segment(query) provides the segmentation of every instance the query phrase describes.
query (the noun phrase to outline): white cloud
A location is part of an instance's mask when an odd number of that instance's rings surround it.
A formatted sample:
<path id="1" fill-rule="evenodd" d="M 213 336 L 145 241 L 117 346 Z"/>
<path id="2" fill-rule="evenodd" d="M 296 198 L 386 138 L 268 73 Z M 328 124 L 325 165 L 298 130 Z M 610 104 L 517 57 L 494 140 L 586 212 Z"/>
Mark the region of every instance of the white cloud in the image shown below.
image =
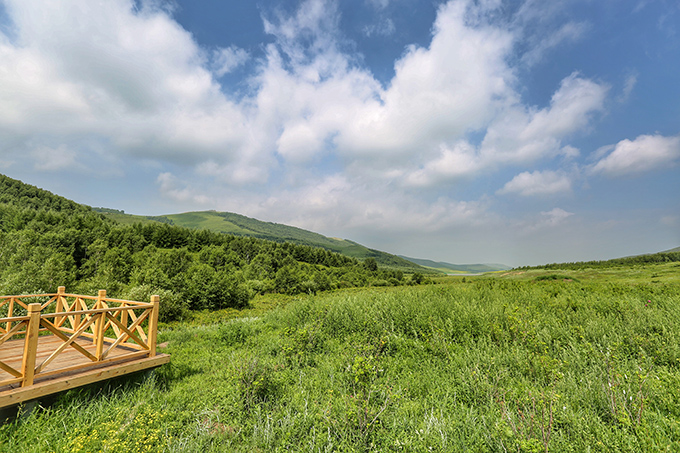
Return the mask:
<path id="1" fill-rule="evenodd" d="M 228 73 L 229 73 L 249 60 L 250 56 L 246 50 L 234 46 L 230 46 L 226 48 L 221 48 L 213 52 L 213 62 L 212 60 L 213 70 L 217 77 L 221 77 Z"/>
<path id="2" fill-rule="evenodd" d="M 57 4 L 12 0 L 8 9 L 16 24 L 20 46 L 5 40 L 0 46 L 4 59 L 21 70 L 0 74 L 0 133 L 17 140 L 23 130 L 27 137 L 37 133 L 59 136 L 59 143 L 49 144 L 52 148 L 68 142 L 75 149 L 83 136 L 96 135 L 111 145 L 111 152 L 193 166 L 199 173 L 237 184 L 265 183 L 270 173 L 279 169 L 279 157 L 290 168 L 303 168 L 330 152 L 336 154 L 349 173 L 380 175 L 413 186 L 426 186 L 470 175 L 484 168 L 542 158 L 571 150 L 560 139 L 587 126 L 592 113 L 601 110 L 606 87 L 574 74 L 564 80 L 546 109 L 523 106 L 515 90 L 516 72 L 508 63 L 516 37 L 509 29 L 478 20 L 500 6 L 498 2 L 471 3 L 453 0 L 440 6 L 429 47 L 410 47 L 396 63 L 394 79 L 385 88 L 342 49 L 337 3 L 321 0 L 305 0 L 294 14 L 264 19 L 265 29 L 276 41 L 267 47 L 250 95 L 238 104 L 226 98 L 213 76 L 225 74 L 249 58 L 246 51 L 232 45 L 207 54 L 165 11 L 146 7 L 137 12 L 127 0 L 113 0 L 100 5 L 82 0 L 65 0 Z M 467 143 L 467 133 L 487 131 L 481 148 Z"/>
<path id="3" fill-rule="evenodd" d="M 146 6 L 136 11 L 131 0 L 42 2 L 37 0 L 6 0 L 8 15 L 15 21 L 16 37 L 0 36 L 0 148 L 4 162 L 15 162 L 15 154 L 33 149 L 33 142 L 45 147 L 32 153 L 39 168 L 72 168 L 92 140 L 101 145 L 100 155 L 111 155 L 111 162 L 147 162 L 159 174 L 155 186 L 164 197 L 190 207 L 198 204 L 331 232 L 340 226 L 346 231 L 398 232 L 406 237 L 413 230 L 447 236 L 456 228 L 498 223 L 481 193 L 459 200 L 449 186 L 485 173 L 511 167 L 517 175 L 496 193 L 532 196 L 570 192 L 574 174 L 566 170 L 525 171 L 525 166 L 539 161 L 578 159 L 579 151 L 568 143 L 570 137 L 589 132 L 598 114 L 604 112 L 609 86 L 579 73 L 564 74 L 547 105 L 528 105 L 523 99 L 522 72 L 557 46 L 581 38 L 587 26 L 573 22 L 557 28 L 556 35 L 544 42 L 532 42 L 520 23 L 493 19 L 505 4 L 498 0 L 445 2 L 439 6 L 429 45 L 407 47 L 395 64 L 395 77 L 383 86 L 370 72 L 341 33 L 337 1 L 306 0 L 290 15 L 280 13 L 264 18 L 264 27 L 271 37 L 261 57 L 234 46 L 206 50 L 165 11 Z M 678 138 L 667 138 L 648 145 L 640 137 L 603 150 L 591 171 L 614 175 L 678 161 Z M 251 60 L 257 70 L 243 83 L 250 88 L 241 101 L 234 101 L 216 79 Z M 573 214 L 557 208 L 531 217 L 535 225 L 558 225 Z M 527 1 L 519 14 L 534 14 L 534 25 L 549 6 Z M 379 21 L 370 33 L 391 33 L 395 24 Z M 623 149 L 634 145 L 646 156 L 639 160 Z M 388 0 L 370 0 L 379 12 L 390 6 Z M 622 93 L 628 97 L 636 82 L 629 76 Z"/>
<path id="4" fill-rule="evenodd" d="M 633 90 L 637 82 L 637 72 L 633 73 L 629 73 L 626 77 L 624 82 L 624 86 L 622 92 L 618 98 L 618 101 L 623 103 L 628 101 Z"/>
<path id="5" fill-rule="evenodd" d="M 62 142 L 75 149 L 86 136 L 98 136 L 112 145 L 110 151 L 171 161 L 196 162 L 208 156 L 229 161 L 244 142 L 245 118 L 241 108 L 226 99 L 208 71 L 204 67 L 204 53 L 193 40 L 166 12 L 146 6 L 137 12 L 129 1 L 119 0 L 97 3 L 80 0 L 65 0 L 57 3 L 47 2 L 8 0 L 5 4 L 17 35 L 12 41 L 0 34 L 0 60 L 6 71 L 0 71 L 0 133 L 14 140 L 16 149 L 21 148 L 21 143 L 36 135 L 58 142 L 46 145 L 55 148 Z"/>
<path id="6" fill-rule="evenodd" d="M 377 9 L 381 10 L 386 8 L 389 4 L 391 0 L 366 0 L 367 2 Z"/>
<path id="7" fill-rule="evenodd" d="M 536 171 L 532 172 L 523 172 L 515 176 L 512 180 L 505 184 L 503 188 L 496 192 L 499 194 L 511 194 L 515 193 L 523 196 L 552 195 L 561 193 L 570 192 L 572 187 L 571 179 L 564 173 L 552 171 Z"/>
<path id="8" fill-rule="evenodd" d="M 529 162 L 544 157 L 552 157 L 562 152 L 568 155 L 573 155 L 573 148 L 562 148 L 561 140 L 576 132 L 584 130 L 589 124 L 594 113 L 603 110 L 608 86 L 583 78 L 576 72 L 562 80 L 559 88 L 552 96 L 550 106 L 539 110 L 515 104 L 496 119 L 489 127 L 481 146 L 481 152 L 484 159 L 496 162 Z"/>
<path id="9" fill-rule="evenodd" d="M 172 174 L 168 172 L 165 172 L 158 175 L 156 182 L 162 195 L 176 202 L 183 203 L 188 202 L 199 205 L 206 204 L 211 201 L 209 197 L 201 194 L 182 184 L 181 181 Z"/>
<path id="10" fill-rule="evenodd" d="M 515 102 L 497 112 L 496 116 L 488 127 L 481 145 L 477 148 L 466 142 L 460 141 L 453 146 L 440 145 L 440 152 L 423 165 L 421 169 L 410 172 L 406 179 L 408 184 L 426 186 L 466 176 L 470 176 L 484 169 L 491 169 L 510 164 L 524 164 L 561 155 L 568 159 L 573 159 L 579 156 L 579 151 L 571 145 L 563 145 L 563 139 L 586 128 L 595 112 L 603 111 L 608 87 L 580 77 L 576 72 L 562 80 L 559 88 L 552 97 L 550 106 L 542 109 L 531 108 Z"/>
<path id="11" fill-rule="evenodd" d="M 568 212 L 560 208 L 554 208 L 550 211 L 540 213 L 543 216 L 542 225 L 550 227 L 556 227 L 562 223 L 568 218 L 574 215 L 574 213 Z"/>
<path id="12" fill-rule="evenodd" d="M 375 35 L 380 36 L 389 36 L 393 34 L 396 30 L 394 23 L 390 18 L 386 18 L 380 20 L 376 23 L 371 24 L 364 27 L 363 31 L 365 36 L 370 37 Z"/>
<path id="13" fill-rule="evenodd" d="M 325 177 L 311 179 L 303 186 L 284 190 L 270 196 L 267 201 L 259 206 L 260 211 L 254 210 L 252 206 L 243 208 L 255 215 L 261 214 L 281 219 L 287 223 L 316 231 L 326 231 L 330 233 L 340 225 L 344 231 L 379 231 L 384 234 L 418 230 L 425 232 L 443 231 L 458 225 L 477 225 L 485 223 L 488 217 L 485 204 L 479 201 L 457 201 L 441 198 L 425 205 L 417 196 L 390 186 L 377 186 L 361 185 L 345 176 L 337 174 Z"/>
<path id="14" fill-rule="evenodd" d="M 605 147 L 598 150 L 600 154 L 609 153 L 589 168 L 592 173 L 600 173 L 609 176 L 619 176 L 646 172 L 675 164 L 680 158 L 680 136 L 668 137 L 659 135 L 641 135 L 631 141 L 627 139 L 618 142 L 615 146 Z"/>
<path id="15" fill-rule="evenodd" d="M 420 169 L 414 171 L 407 175 L 405 181 L 407 185 L 418 186 L 427 186 L 464 177 L 468 177 L 480 169 L 480 163 L 475 148 L 467 142 L 461 141 L 450 147 L 442 145 L 440 149 L 440 154 L 433 160 L 427 163 Z"/>
<path id="16" fill-rule="evenodd" d="M 83 165 L 76 161 L 76 154 L 74 150 L 67 148 L 64 144 L 56 148 L 50 148 L 42 146 L 36 148 L 31 151 L 31 155 L 34 162 L 34 168 L 39 171 L 51 171 L 65 169 L 82 169 Z"/>
<path id="17" fill-rule="evenodd" d="M 515 77 L 505 60 L 512 47 L 512 35 L 498 27 L 476 28 L 466 25 L 466 4 L 462 2 L 450 2 L 441 6 L 435 22 L 432 41 L 428 48 L 410 47 L 405 54 L 395 65 L 395 75 L 387 89 L 378 91 L 364 102 L 360 109 L 352 114 L 352 121 L 345 122 L 336 139 L 340 152 L 350 155 L 386 159 L 393 163 L 397 160 L 408 160 L 413 152 L 436 156 L 442 143 L 462 138 L 466 132 L 483 128 L 493 117 L 498 108 L 513 93 L 509 86 Z"/>
<path id="18" fill-rule="evenodd" d="M 522 57 L 522 61 L 527 65 L 532 66 L 538 63 L 548 51 L 565 42 L 576 41 L 584 35 L 588 29 L 588 25 L 584 23 L 569 22 L 560 27 L 557 31 L 542 36 Z"/>

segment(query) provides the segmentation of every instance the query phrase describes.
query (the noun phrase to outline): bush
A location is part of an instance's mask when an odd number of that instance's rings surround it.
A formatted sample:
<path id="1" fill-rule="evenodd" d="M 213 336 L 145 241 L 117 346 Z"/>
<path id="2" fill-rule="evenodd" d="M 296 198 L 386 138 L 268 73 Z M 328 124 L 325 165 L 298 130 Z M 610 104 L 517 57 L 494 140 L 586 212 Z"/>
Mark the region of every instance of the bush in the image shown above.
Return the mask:
<path id="1" fill-rule="evenodd" d="M 249 337 L 259 332 L 253 326 L 254 318 L 241 318 L 239 319 L 235 319 L 225 324 L 223 324 L 219 327 L 218 334 L 220 338 L 227 346 L 231 346 L 244 343 Z"/>
<path id="2" fill-rule="evenodd" d="M 145 302 L 149 302 L 152 295 L 158 295 L 160 299 L 159 310 L 159 322 L 167 322 L 181 320 L 188 314 L 188 305 L 186 300 L 178 294 L 172 292 L 168 290 L 156 288 L 149 285 L 140 285 L 131 288 L 124 294 L 123 299 Z"/>

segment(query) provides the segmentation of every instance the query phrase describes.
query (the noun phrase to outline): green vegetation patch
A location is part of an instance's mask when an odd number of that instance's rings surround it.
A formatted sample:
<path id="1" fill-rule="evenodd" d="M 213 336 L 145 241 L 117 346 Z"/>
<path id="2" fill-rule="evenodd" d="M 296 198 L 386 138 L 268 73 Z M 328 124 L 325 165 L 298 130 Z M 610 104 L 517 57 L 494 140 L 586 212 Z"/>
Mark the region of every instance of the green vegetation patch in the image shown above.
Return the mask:
<path id="1" fill-rule="evenodd" d="M 173 362 L 157 371 L 154 379 L 126 384 L 113 392 L 73 391 L 61 396 L 57 402 L 0 428 L 0 451 L 204 451 L 331 451 L 354 452 L 383 451 L 599 451 L 674 451 L 680 441 L 680 292 L 676 284 L 629 283 L 624 280 L 573 281 L 567 284 L 559 280 L 516 280 L 505 278 L 448 279 L 446 284 L 355 289 L 315 295 L 277 296 L 280 300 L 261 301 L 281 308 L 201 327 L 177 323 L 164 328 L 158 341 L 166 343 Z"/>
<path id="2" fill-rule="evenodd" d="M 577 281 L 576 279 L 571 276 L 560 274 L 550 274 L 546 275 L 540 275 L 535 278 L 535 281 Z"/>

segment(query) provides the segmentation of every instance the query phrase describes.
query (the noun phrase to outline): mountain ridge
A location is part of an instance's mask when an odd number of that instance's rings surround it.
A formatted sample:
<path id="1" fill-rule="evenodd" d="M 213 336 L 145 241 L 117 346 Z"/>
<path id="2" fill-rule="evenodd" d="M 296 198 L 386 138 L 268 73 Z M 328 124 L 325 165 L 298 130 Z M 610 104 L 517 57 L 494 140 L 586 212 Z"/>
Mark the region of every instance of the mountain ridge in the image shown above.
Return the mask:
<path id="1" fill-rule="evenodd" d="M 440 262 L 427 259 L 410 258 L 402 255 L 397 255 L 402 258 L 424 267 L 438 270 L 442 272 L 454 274 L 479 274 L 489 272 L 493 272 L 511 269 L 511 267 L 503 264 L 490 263 L 482 264 L 454 264 L 446 262 Z"/>

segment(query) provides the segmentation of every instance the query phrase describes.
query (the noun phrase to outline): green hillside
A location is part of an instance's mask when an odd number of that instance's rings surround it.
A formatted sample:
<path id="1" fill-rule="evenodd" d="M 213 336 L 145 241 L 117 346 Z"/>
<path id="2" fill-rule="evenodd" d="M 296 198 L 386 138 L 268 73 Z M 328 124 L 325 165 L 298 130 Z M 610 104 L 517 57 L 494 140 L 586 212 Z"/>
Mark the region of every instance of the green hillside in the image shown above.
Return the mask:
<path id="1" fill-rule="evenodd" d="M 392 254 L 368 248 L 350 240 L 331 238 L 299 228 L 271 222 L 266 222 L 229 212 L 206 211 L 192 212 L 151 217 L 138 216 L 126 214 L 120 211 L 103 208 L 94 208 L 109 218 L 123 224 L 158 222 L 194 229 L 205 229 L 210 231 L 269 240 L 276 242 L 290 242 L 296 244 L 322 248 L 354 258 L 360 259 L 373 258 L 378 264 L 392 268 L 397 268 L 407 272 L 439 272 L 434 269 L 424 269 L 417 264 Z"/>
<path id="2" fill-rule="evenodd" d="M 229 212 L 204 211 L 200 212 L 191 212 L 161 216 L 161 219 L 168 219 L 175 225 L 200 229 L 207 229 L 212 231 L 259 238 L 280 242 L 290 242 L 298 244 L 319 247 L 359 259 L 374 258 L 380 265 L 422 271 L 419 266 L 400 257 L 381 251 L 370 249 L 352 241 L 328 237 L 296 227 L 270 222 L 266 222 Z"/>
<path id="3" fill-rule="evenodd" d="M 227 308 L 238 309 L 246 307 L 255 296 L 274 293 L 292 295 L 352 287 L 414 285 L 426 282 L 421 273 L 413 272 L 410 278 L 401 270 L 378 265 L 375 259 L 361 260 L 322 248 L 288 241 L 224 233 L 169 224 L 173 221 L 166 218 L 140 220 L 121 211 L 101 208 L 97 211 L 30 185 L 2 176 L 0 183 L 0 294 L 29 294 L 54 292 L 58 286 L 65 286 L 74 293 L 90 294 L 104 287 L 113 298 L 144 300 L 151 294 L 160 295 L 164 302 L 159 315 L 165 321 L 190 316 L 192 311 Z"/>
<path id="4" fill-rule="evenodd" d="M 507 270 L 511 267 L 501 264 L 466 264 L 460 265 L 423 259 L 412 258 L 400 255 L 400 258 L 402 258 L 420 266 L 451 274 L 460 273 L 479 274 L 477 273 L 493 272 L 501 270 Z"/>
<path id="5" fill-rule="evenodd" d="M 17 207 L 44 211 L 51 210 L 63 212 L 80 213 L 88 213 L 92 212 L 92 208 L 77 203 L 47 191 L 0 174 L 0 204 L 10 204 Z"/>

